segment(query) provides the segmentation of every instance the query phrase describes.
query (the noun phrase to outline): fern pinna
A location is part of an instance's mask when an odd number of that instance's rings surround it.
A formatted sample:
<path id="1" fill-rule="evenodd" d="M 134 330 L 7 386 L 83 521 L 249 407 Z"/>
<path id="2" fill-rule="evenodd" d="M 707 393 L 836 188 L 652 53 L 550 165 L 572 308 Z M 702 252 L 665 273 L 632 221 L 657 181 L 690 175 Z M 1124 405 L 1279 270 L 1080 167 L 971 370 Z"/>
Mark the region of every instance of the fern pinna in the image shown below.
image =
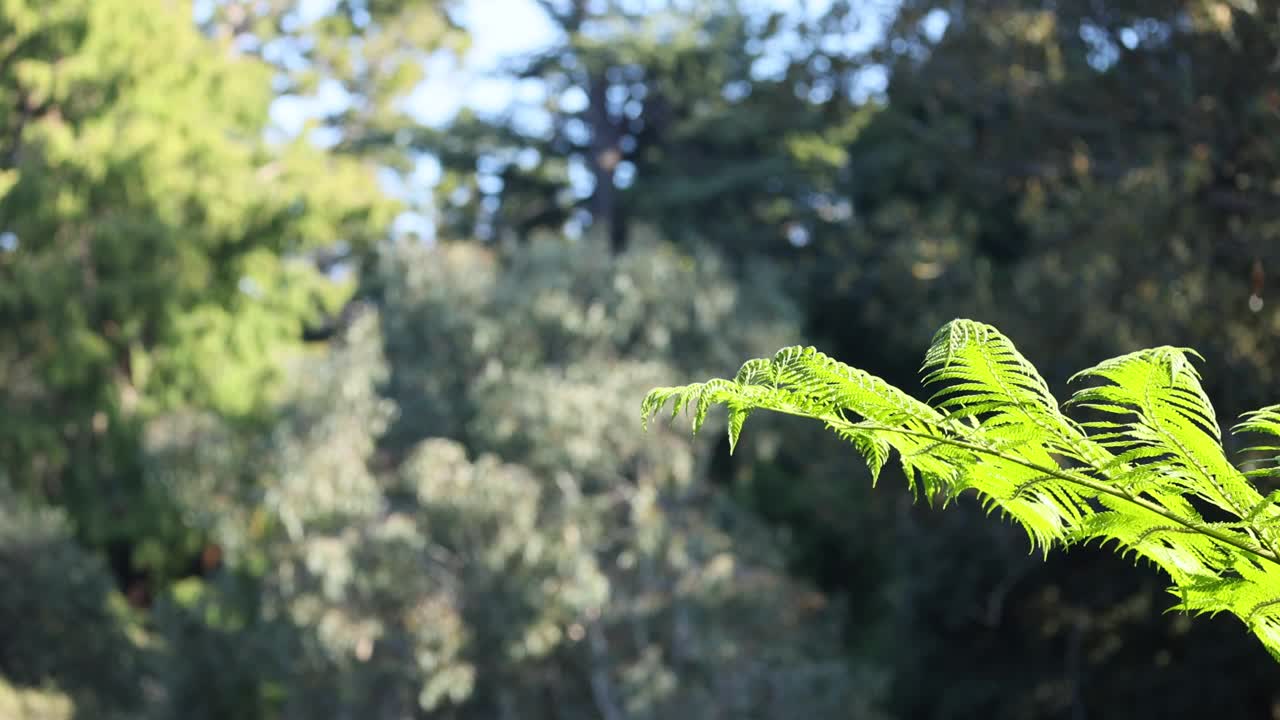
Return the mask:
<path id="1" fill-rule="evenodd" d="M 913 491 L 944 504 L 966 490 L 975 490 L 989 510 L 998 509 L 1025 528 L 1033 544 L 1047 553 L 1050 546 L 1112 540 L 1123 550 L 1154 562 L 1172 578 L 1179 608 L 1194 613 L 1230 612 L 1243 620 L 1278 661 L 1280 650 L 1280 492 L 1263 496 L 1250 480 L 1255 476 L 1280 476 L 1280 442 L 1249 448 L 1273 455 L 1256 470 L 1241 471 L 1225 457 L 1218 421 L 1190 358 L 1195 351 L 1171 347 L 1148 349 L 1108 360 L 1071 378 L 1092 381 L 1065 404 L 1089 413 L 1091 421 L 1077 421 L 1065 415 L 1043 379 L 1007 338 L 990 325 L 957 319 L 938 331 L 923 363 L 924 383 L 935 391 L 929 403 L 922 402 L 877 377 L 837 361 L 810 347 L 786 347 L 772 358 L 747 361 L 734 378 L 652 390 L 642 404 L 645 423 L 670 402 L 673 416 L 691 408 L 695 433 L 714 404 L 726 406 L 731 452 L 748 416 L 757 408 L 815 419 L 852 443 L 868 464 L 874 479 L 895 450 Z M 1248 413 L 1234 430 L 1280 438 L 1280 405 Z"/>

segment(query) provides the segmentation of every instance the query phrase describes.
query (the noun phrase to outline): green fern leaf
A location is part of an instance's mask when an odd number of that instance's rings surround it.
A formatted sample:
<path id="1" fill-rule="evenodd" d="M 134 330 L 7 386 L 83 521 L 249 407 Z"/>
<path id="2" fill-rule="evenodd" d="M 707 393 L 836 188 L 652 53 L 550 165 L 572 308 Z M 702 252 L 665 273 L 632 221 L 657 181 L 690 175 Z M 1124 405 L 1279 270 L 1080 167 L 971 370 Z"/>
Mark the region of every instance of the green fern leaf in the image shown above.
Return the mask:
<path id="1" fill-rule="evenodd" d="M 1157 565 L 1171 578 L 1179 609 L 1194 613 L 1228 612 L 1241 619 L 1278 659 L 1280 650 L 1280 490 L 1264 497 L 1249 479 L 1256 476 L 1280 477 L 1280 444 L 1254 446 L 1251 451 L 1272 453 L 1274 457 L 1251 461 L 1262 466 L 1245 472 L 1224 456 L 1221 427 L 1191 359 L 1200 357 L 1183 348 L 1161 347 L 1113 358 L 1073 377 L 1096 383 L 1077 391 L 1066 406 L 1095 414 L 1087 423 L 1069 418 L 1031 363 L 995 327 L 968 320 L 954 320 L 936 333 L 921 368 L 932 399 L 923 403 L 877 377 L 807 347 L 786 347 L 772 357 L 746 361 L 733 380 L 716 379 L 681 387 L 653 389 L 641 404 L 645 423 L 670 403 L 675 414 L 692 407 L 695 433 L 714 404 L 728 408 L 730 447 L 735 449 L 746 417 L 760 409 L 815 419 L 852 444 L 866 462 L 875 481 L 892 455 L 896 454 L 912 491 L 932 503 L 973 490 L 988 511 L 997 511 L 1019 524 L 1040 549 L 1096 541 Z M 1246 414 L 1233 431 L 1280 437 L 1280 405 Z M 1211 507 L 1226 520 L 1206 521 L 1204 510 Z"/>

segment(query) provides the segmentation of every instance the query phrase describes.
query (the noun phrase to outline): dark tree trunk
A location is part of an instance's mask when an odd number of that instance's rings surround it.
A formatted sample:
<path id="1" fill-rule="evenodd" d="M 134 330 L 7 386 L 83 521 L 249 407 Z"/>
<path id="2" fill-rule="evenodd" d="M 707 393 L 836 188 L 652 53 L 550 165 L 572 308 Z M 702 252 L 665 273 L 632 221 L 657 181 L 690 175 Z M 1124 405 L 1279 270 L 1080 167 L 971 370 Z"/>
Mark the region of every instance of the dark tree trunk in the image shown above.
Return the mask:
<path id="1" fill-rule="evenodd" d="M 619 208 L 618 193 L 614 180 L 616 169 L 622 157 L 619 142 L 621 135 L 617 120 L 610 115 L 607 98 L 608 82 L 603 72 L 594 72 L 588 80 L 588 94 L 589 104 L 586 113 L 591 135 L 589 160 L 595 184 L 589 207 L 595 223 L 600 223 L 605 229 L 612 249 L 615 254 L 622 252 L 626 245 L 626 228 Z"/>

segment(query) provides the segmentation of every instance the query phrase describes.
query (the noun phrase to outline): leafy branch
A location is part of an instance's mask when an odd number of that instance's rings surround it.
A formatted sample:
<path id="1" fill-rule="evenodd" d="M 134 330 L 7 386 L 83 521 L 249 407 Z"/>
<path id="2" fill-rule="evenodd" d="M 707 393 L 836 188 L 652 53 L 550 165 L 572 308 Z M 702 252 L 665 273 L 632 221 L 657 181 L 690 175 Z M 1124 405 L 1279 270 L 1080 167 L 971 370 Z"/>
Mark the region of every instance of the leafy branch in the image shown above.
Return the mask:
<path id="1" fill-rule="evenodd" d="M 1097 540 L 1153 562 L 1171 577 L 1179 609 L 1193 613 L 1229 612 L 1240 618 L 1280 661 L 1280 491 L 1263 497 L 1251 478 L 1280 476 L 1280 405 L 1247 413 L 1233 431 L 1271 436 L 1273 444 L 1247 448 L 1274 456 L 1250 471 L 1237 468 L 1225 456 L 1220 425 L 1187 349 L 1162 346 L 1114 358 L 1078 373 L 1071 381 L 1093 381 L 1075 393 L 1065 405 L 1088 416 L 1083 422 L 1067 416 L 1033 366 L 993 326 L 956 319 L 937 332 L 923 364 L 924 382 L 934 393 L 926 404 L 879 378 L 806 347 L 783 348 L 773 358 L 748 360 L 734 378 L 651 390 L 641 406 L 645 423 L 670 403 L 672 417 L 691 409 L 696 433 L 713 405 L 725 405 L 732 451 L 748 416 L 758 408 L 817 420 L 854 445 L 876 478 L 895 453 L 914 493 L 945 505 L 967 489 L 975 491 L 988 511 L 998 510 L 1024 527 L 1033 545 L 1044 550 Z"/>

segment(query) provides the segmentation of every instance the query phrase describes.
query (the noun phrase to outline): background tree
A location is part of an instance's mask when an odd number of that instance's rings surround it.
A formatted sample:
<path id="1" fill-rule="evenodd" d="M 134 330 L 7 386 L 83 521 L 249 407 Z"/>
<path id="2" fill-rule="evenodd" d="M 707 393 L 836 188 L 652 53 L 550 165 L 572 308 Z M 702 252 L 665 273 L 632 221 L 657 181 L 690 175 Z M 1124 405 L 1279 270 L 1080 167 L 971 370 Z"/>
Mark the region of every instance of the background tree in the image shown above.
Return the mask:
<path id="1" fill-rule="evenodd" d="M 902 352 L 931 327 L 956 316 L 979 317 L 1006 327 L 1059 389 L 1072 368 L 1157 343 L 1200 345 L 1210 363 L 1229 370 L 1207 382 L 1225 418 L 1267 401 L 1274 358 L 1259 340 L 1276 332 L 1264 270 L 1275 263 L 1266 213 L 1222 198 L 1256 194 L 1268 156 L 1266 83 L 1276 50 L 1272 9 L 1251 11 L 1221 3 L 1157 3 L 1090 3 L 1067 8 L 1041 3 L 905 4 L 876 53 L 889 74 L 886 105 L 850 147 L 849 181 L 842 192 L 853 202 L 854 233 L 816 249 L 824 258 L 811 285 L 826 294 L 811 304 L 828 347 L 912 387 Z M 1013 536 L 988 542 L 999 553 L 939 565 L 939 574 L 924 573 L 906 597 L 969 597 L 970 620 L 934 615 L 923 600 L 893 602 L 921 653 L 894 674 L 904 678 L 940 664 L 960 667 L 955 648 L 984 659 L 928 697 L 901 686 L 890 705 L 909 716 L 1055 716 L 1117 707 L 1133 713 L 1232 707 L 1240 714 L 1262 713 L 1275 701 L 1265 689 L 1271 663 L 1227 627 L 1190 628 L 1174 617 L 1155 615 L 1164 580 L 1125 581 L 1114 562 L 1080 553 L 1043 565 L 1021 559 Z M 905 568 L 923 569 L 954 540 L 922 540 L 916 524 L 950 526 L 958 537 L 982 536 L 976 511 L 969 520 L 906 517 L 897 525 L 923 555 L 901 558 Z M 1229 682 L 1193 681 L 1209 671 L 1203 661 L 1241 668 Z M 1131 700 L 1133 680 L 1153 683 L 1141 704 Z M 1020 644 L 994 638 L 992 632 L 1014 632 Z"/>
<path id="2" fill-rule="evenodd" d="M 260 138 L 271 94 L 269 74 L 258 64 L 237 59 L 198 34 L 180 3 L 108 2 L 8 2 L 0 10 L 4 39 L 0 104 L 5 185 L 0 196 L 0 378 L 0 458 L 10 483 L 25 501 L 65 507 L 68 524 L 48 531 L 40 520 L 24 526 L 32 536 L 3 583 L 16 594 L 3 621 L 20 627 L 33 621 L 20 608 L 47 608 L 49 634 L 69 617 L 48 600 L 60 593 L 40 579 L 66 575 L 87 607 L 106 607 L 97 563 L 105 558 L 133 605 L 147 605 L 170 578 L 190 572 L 203 543 L 165 492 L 146 481 L 142 434 L 151 417 L 175 407 L 197 407 L 251 425 L 273 404 L 284 357 L 301 349 L 303 324 L 335 304 L 347 291 L 308 263 L 306 252 L 340 243 L 364 244 L 381 235 L 394 207 L 368 184 L 365 170 L 302 144 L 269 145 Z M 18 641 L 6 669 L 25 667 L 42 677 L 9 676 L 23 682 L 52 682 L 78 696 L 78 683 L 116 683 L 129 676 L 103 669 L 99 681 L 86 677 L 82 666 L 36 660 L 52 646 Z M 102 610 L 85 629 L 87 648 L 120 642 L 128 622 L 114 627 Z M 125 689 L 113 687 L 94 692 L 113 698 Z M 66 531 L 73 534 L 80 550 L 67 550 Z"/>
<path id="3" fill-rule="evenodd" d="M 330 356 L 306 359 L 272 436 L 229 441 L 230 428 L 207 425 L 193 433 L 175 417 L 155 421 L 154 463 L 169 475 L 167 480 L 228 552 L 228 567 L 244 573 L 264 559 L 256 576 L 264 615 L 289 617 L 298 648 L 283 679 L 282 717 L 312 717 L 317 713 L 467 717 L 693 717 L 720 710 L 787 718 L 798 709 L 827 716 L 871 717 L 883 679 L 870 668 L 847 664 L 831 631 L 827 600 L 788 579 L 769 533 L 705 485 L 705 452 L 672 433 L 654 442 L 627 429 L 635 388 L 738 347 L 752 347 L 779 337 L 791 310 L 762 277 L 754 297 L 744 295 L 712 255 L 693 260 L 664 245 L 643 244 L 614 261 L 604 244 L 555 240 L 540 241 L 505 257 L 467 244 L 428 249 L 409 243 L 387 248 L 379 264 L 380 310 L 357 315 Z M 175 598 L 178 612 L 237 605 L 232 586 L 193 580 Z M 715 330 L 741 301 L 757 309 L 757 328 L 729 340 Z M 178 658 L 197 658 L 218 648 L 209 637 L 172 637 Z M 380 432 L 397 406 L 400 416 L 386 436 Z M 687 282 L 694 289 L 677 294 L 659 292 Z M 227 483 L 244 474 L 257 476 L 248 486 Z M 263 517 L 264 533 L 252 538 L 255 516 Z M 253 665 L 272 667 L 267 649 Z M 428 400 L 447 396 L 455 402 L 442 406 Z M 387 399 L 376 390 L 389 377 Z M 243 632 L 263 633 L 260 620 Z"/>
<path id="4" fill-rule="evenodd" d="M 456 231 L 523 238 L 539 228 L 556 230 L 596 223 L 616 250 L 625 246 L 631 218 L 659 225 L 663 233 L 679 241 L 713 238 L 736 251 L 778 252 L 811 216 L 832 212 L 826 163 L 843 151 L 830 138 L 849 140 L 863 119 L 843 92 L 853 74 L 853 54 L 839 46 L 823 48 L 819 40 L 859 31 L 859 20 L 839 2 L 821 17 L 753 10 L 731 0 L 692 4 L 677 2 L 540 2 L 557 30 L 557 41 L 542 51 L 511 62 L 510 76 L 532 86 L 537 100 L 516 104 L 501 116 L 463 115 L 442 135 L 428 134 L 423 138 L 448 171 L 440 190 L 443 222 Z M 788 62 L 781 49 L 791 45 L 805 59 Z"/>
<path id="5" fill-rule="evenodd" d="M 977 513 L 921 514 L 905 494 L 850 479 L 846 448 L 797 423 L 763 420 L 739 455 L 672 435 L 638 436 L 634 407 L 648 386 L 731 372 L 740 358 L 803 340 L 911 388 L 922 336 L 957 314 L 1000 325 L 1058 388 L 1069 371 L 1139 347 L 1169 343 L 1200 348 L 1215 369 L 1207 389 L 1224 417 L 1269 402 L 1275 363 L 1273 176 L 1277 18 L 1271 5 L 1208 1 L 814 3 L 536 2 L 553 37 L 547 47 L 508 60 L 488 77 L 516 89 L 507 112 L 464 110 L 447 123 L 424 123 L 424 73 L 466 66 L 469 2 L 7 1 L 0 8 L 0 458 L 5 478 L 0 543 L 0 716 L 17 701 L 54 717 L 502 716 L 510 712 L 589 717 L 767 716 L 940 717 L 1037 717 L 1271 713 L 1274 665 L 1236 625 L 1163 616 L 1164 581 L 1084 550 L 1043 564 L 1026 556 L 1022 535 Z M 118 657 L 110 671 L 87 675 L 84 657 Z M 77 646 L 62 630 L 78 614 L 86 637 Z M 938 613 L 935 595 L 951 597 L 957 612 Z"/>

